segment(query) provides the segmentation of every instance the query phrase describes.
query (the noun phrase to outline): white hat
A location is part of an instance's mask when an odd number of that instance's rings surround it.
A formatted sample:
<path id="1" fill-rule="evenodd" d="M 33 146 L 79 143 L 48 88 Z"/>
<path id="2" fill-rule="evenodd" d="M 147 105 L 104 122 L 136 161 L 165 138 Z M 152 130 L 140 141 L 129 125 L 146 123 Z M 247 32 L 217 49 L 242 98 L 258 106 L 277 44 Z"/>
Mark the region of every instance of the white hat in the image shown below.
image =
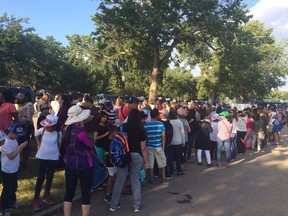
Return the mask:
<path id="1" fill-rule="evenodd" d="M 56 116 L 53 114 L 49 115 L 47 115 L 45 119 L 40 122 L 40 124 L 44 127 L 51 127 L 57 124 L 58 120 L 58 116 Z"/>
<path id="2" fill-rule="evenodd" d="M 71 107 L 70 107 L 67 114 L 68 116 L 67 121 L 66 119 L 65 125 L 70 125 L 74 123 L 80 122 L 86 120 L 90 115 L 90 113 L 91 111 L 87 109 L 86 110 L 82 109 L 79 105 L 75 105 Z"/>
<path id="3" fill-rule="evenodd" d="M 3 141 L 5 139 L 6 135 L 3 131 L 0 130 L 0 141 Z"/>
<path id="4" fill-rule="evenodd" d="M 167 109 L 163 109 L 158 112 L 167 116 L 169 115 L 169 113 Z"/>

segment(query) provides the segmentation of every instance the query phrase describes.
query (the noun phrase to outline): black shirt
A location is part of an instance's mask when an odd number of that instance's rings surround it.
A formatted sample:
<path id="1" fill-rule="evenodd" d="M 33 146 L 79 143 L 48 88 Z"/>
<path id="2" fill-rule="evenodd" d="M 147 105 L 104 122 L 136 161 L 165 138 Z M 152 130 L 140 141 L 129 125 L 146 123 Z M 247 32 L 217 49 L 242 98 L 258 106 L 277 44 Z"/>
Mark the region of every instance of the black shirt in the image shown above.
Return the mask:
<path id="1" fill-rule="evenodd" d="M 96 128 L 96 132 L 98 132 L 98 136 L 99 136 L 103 135 L 108 132 L 108 127 L 107 125 L 103 126 L 98 124 Z M 105 143 L 108 138 L 108 136 L 105 137 L 95 141 L 96 148 L 97 147 L 103 148 L 104 143 Z"/>
<path id="2" fill-rule="evenodd" d="M 141 141 L 145 141 L 146 139 L 146 133 L 143 127 L 132 128 L 127 126 L 129 125 L 125 124 L 124 125 L 124 131 L 127 132 L 128 136 L 128 141 L 130 152 L 136 152 L 142 155 L 141 146 Z"/>

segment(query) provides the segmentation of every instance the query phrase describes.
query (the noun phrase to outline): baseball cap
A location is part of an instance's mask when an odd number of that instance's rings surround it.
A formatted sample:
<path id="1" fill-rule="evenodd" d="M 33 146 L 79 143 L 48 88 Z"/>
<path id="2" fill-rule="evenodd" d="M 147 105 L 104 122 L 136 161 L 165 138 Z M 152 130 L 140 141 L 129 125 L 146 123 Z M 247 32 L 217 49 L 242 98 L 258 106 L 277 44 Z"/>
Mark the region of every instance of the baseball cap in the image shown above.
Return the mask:
<path id="1" fill-rule="evenodd" d="M 3 141 L 5 139 L 6 135 L 3 131 L 0 131 L 0 141 Z"/>
<path id="2" fill-rule="evenodd" d="M 138 103 L 138 98 L 136 97 L 130 97 L 128 100 L 128 102 L 129 104 Z"/>
<path id="3" fill-rule="evenodd" d="M 18 136 L 25 136 L 26 134 L 24 131 L 23 127 L 19 124 L 17 123 L 13 123 L 13 125 L 12 123 L 8 129 L 10 133 L 14 133 Z"/>
<path id="4" fill-rule="evenodd" d="M 167 109 L 163 109 L 158 112 L 167 116 L 169 115 L 169 113 Z"/>

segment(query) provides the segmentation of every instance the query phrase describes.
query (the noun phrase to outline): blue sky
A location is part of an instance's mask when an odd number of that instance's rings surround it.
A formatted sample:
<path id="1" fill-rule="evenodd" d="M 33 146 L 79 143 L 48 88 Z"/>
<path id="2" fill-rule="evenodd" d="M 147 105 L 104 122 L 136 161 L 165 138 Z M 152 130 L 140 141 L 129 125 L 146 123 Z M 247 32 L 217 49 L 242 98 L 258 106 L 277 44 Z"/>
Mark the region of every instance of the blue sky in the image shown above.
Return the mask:
<path id="1" fill-rule="evenodd" d="M 30 18 L 30 26 L 36 29 L 35 33 L 44 38 L 47 36 L 53 36 L 56 40 L 61 42 L 63 45 L 67 45 L 68 41 L 66 40 L 65 35 L 70 35 L 75 33 L 82 35 L 87 35 L 92 32 L 95 28 L 94 24 L 91 19 L 91 15 L 95 14 L 97 10 L 100 0 L 50 0 L 46 1 L 36 0 L 0 0 L 0 13 L 1 15 L 5 12 L 16 17 L 22 18 L 26 17 Z M 245 0 L 249 8 L 255 5 L 259 0 Z"/>

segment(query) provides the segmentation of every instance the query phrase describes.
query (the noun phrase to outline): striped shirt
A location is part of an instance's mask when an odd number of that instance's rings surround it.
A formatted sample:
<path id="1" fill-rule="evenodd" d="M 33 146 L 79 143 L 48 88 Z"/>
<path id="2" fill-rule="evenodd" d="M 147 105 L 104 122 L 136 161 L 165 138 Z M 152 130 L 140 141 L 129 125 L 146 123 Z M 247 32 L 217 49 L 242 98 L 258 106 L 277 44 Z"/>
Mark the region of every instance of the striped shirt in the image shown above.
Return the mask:
<path id="1" fill-rule="evenodd" d="M 159 121 L 150 121 L 152 122 L 147 122 L 144 126 L 144 130 L 146 131 L 147 141 L 147 146 L 145 146 L 149 149 L 162 149 L 162 133 L 165 132 L 165 127 L 163 123 Z"/>
<path id="2" fill-rule="evenodd" d="M 116 119 L 116 114 L 115 110 L 111 110 L 107 111 L 108 110 L 105 111 L 107 115 L 107 119 L 110 124 L 114 124 Z"/>

